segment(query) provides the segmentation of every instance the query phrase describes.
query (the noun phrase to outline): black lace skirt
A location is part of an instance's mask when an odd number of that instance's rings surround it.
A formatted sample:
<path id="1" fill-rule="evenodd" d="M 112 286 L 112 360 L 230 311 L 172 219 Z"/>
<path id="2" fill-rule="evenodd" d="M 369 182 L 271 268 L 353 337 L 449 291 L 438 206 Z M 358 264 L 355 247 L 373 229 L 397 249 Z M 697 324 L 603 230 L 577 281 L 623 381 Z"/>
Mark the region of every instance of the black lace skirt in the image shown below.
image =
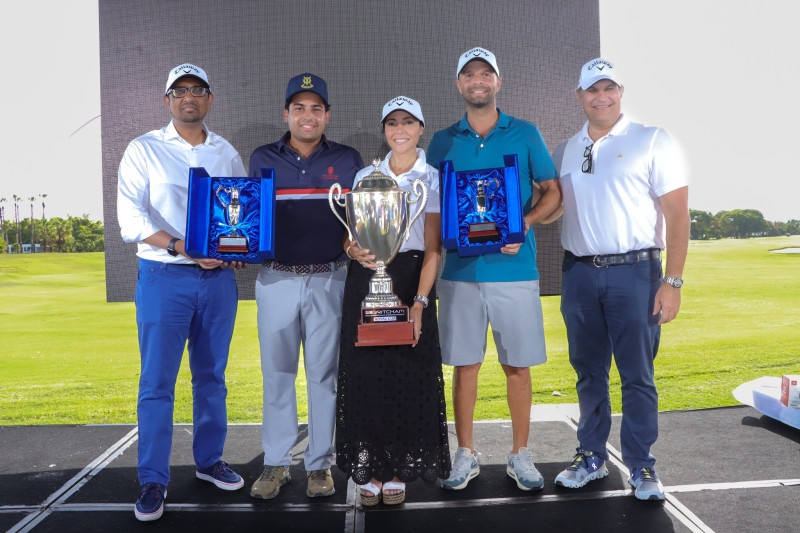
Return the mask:
<path id="1" fill-rule="evenodd" d="M 372 477 L 384 483 L 395 477 L 408 483 L 419 477 L 430 483 L 449 476 L 451 467 L 449 449 L 441 354 L 439 343 L 435 291 L 429 295 L 430 305 L 423 311 L 421 336 L 417 345 L 365 347 L 355 347 L 362 302 L 368 291 L 368 281 L 374 271 L 351 261 L 345 286 L 338 374 L 336 437 L 336 464 L 358 484 L 366 484 Z M 417 291 L 424 253 L 419 250 L 398 254 L 387 269 L 393 281 L 394 291 L 405 305 L 411 305 Z"/>

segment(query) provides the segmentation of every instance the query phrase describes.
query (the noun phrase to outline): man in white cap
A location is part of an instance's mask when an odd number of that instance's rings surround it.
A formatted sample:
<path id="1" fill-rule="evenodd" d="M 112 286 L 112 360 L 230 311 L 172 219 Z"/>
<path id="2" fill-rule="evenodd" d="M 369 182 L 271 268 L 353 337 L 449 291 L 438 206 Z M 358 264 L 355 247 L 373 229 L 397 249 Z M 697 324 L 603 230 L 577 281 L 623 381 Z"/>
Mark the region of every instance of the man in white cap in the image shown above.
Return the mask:
<path id="1" fill-rule="evenodd" d="M 563 199 L 562 243 L 565 250 L 561 308 L 567 330 L 570 361 L 578 376 L 577 389 L 580 407 L 577 452 L 571 465 L 557 476 L 555 484 L 573 489 L 608 475 L 606 444 L 611 425 L 609 373 L 612 353 L 622 382 L 622 413 L 621 436 L 622 458 L 631 473 L 628 480 L 638 499 L 665 499 L 664 489 L 653 467 L 656 460 L 649 450 L 658 437 L 658 399 L 654 378 L 654 361 L 659 345 L 661 325 L 675 319 L 680 307 L 681 276 L 687 252 L 690 227 L 688 211 L 688 179 L 673 142 L 664 130 L 632 122 L 620 110 L 624 90 L 616 66 L 600 57 L 583 65 L 576 94 L 588 120 L 581 131 L 558 147 L 553 158 L 561 180 Z M 663 277 L 660 254 L 667 247 L 667 269 Z"/>
<path id="2" fill-rule="evenodd" d="M 439 323 L 443 363 L 454 366 L 453 402 L 458 446 L 449 478 L 441 480 L 442 487 L 455 490 L 463 489 L 480 471 L 473 440 L 473 418 L 477 397 L 478 375 L 485 354 L 487 326 L 491 323 L 499 360 L 507 378 L 507 398 L 512 422 L 513 444 L 509 453 L 506 472 L 522 490 L 542 489 L 544 479 L 535 467 L 528 447 L 531 401 L 530 367 L 546 362 L 542 308 L 540 298 L 534 234 L 530 227 L 552 213 L 560 203 L 558 180 L 548 151 L 537 127 L 532 123 L 506 115 L 496 107 L 496 97 L 502 81 L 494 54 L 482 48 L 474 48 L 461 55 L 458 62 L 456 86 L 466 105 L 466 114 L 462 120 L 435 134 L 428 149 L 428 162 L 435 167 L 443 160 L 452 160 L 456 171 L 504 167 L 503 155 L 517 154 L 519 163 L 521 201 L 527 237 L 523 243 L 503 246 L 500 254 L 460 257 L 455 250 L 449 250 L 438 288 L 440 305 Z M 541 197 L 537 205 L 531 208 L 532 192 L 534 185 L 541 191 Z"/>
<path id="3" fill-rule="evenodd" d="M 174 390 L 187 339 L 193 387 L 193 448 L 197 478 L 210 482 L 224 490 L 235 490 L 243 487 L 243 479 L 221 460 L 227 429 L 225 372 L 238 302 L 237 288 L 232 269 L 245 265 L 206 258 L 194 259 L 185 254 L 185 233 L 187 214 L 189 168 L 202 166 L 214 177 L 244 177 L 246 173 L 240 156 L 226 140 L 207 129 L 202 122 L 213 100 L 207 75 L 202 69 L 188 63 L 177 66 L 169 72 L 163 100 L 173 118 L 167 126 L 138 137 L 129 144 L 120 163 L 118 178 L 118 215 L 123 241 L 138 244 L 139 270 L 135 296 L 141 358 L 141 369 L 137 409 L 138 417 L 138 474 L 142 489 L 135 506 L 135 518 L 144 521 L 156 520 L 162 516 L 170 476 L 169 462 L 172 439 Z"/>

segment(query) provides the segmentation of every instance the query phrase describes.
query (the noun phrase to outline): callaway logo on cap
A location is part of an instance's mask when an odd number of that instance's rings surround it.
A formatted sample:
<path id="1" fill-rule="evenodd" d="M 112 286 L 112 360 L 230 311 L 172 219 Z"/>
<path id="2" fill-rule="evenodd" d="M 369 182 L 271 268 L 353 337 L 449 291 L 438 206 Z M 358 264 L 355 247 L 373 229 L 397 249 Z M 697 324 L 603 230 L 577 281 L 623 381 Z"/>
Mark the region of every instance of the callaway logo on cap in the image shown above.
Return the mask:
<path id="1" fill-rule="evenodd" d="M 605 79 L 609 79 L 618 85 L 622 85 L 619 78 L 616 67 L 610 62 L 601 58 L 597 58 L 588 62 L 582 67 L 578 87 L 583 90 L 586 90 L 598 81 Z"/>
<path id="2" fill-rule="evenodd" d="M 419 120 L 424 125 L 424 118 L 422 113 L 420 104 L 416 100 L 403 96 L 398 96 L 386 103 L 383 108 L 381 123 L 385 121 L 386 117 L 391 113 L 398 110 L 404 110 Z"/>
<path id="3" fill-rule="evenodd" d="M 493 53 L 485 49 L 479 47 L 475 47 L 462 54 L 459 59 L 456 76 L 458 77 L 465 65 L 471 61 L 476 60 L 480 60 L 490 65 L 494 70 L 499 78 L 499 70 L 496 59 Z"/>
<path id="4" fill-rule="evenodd" d="M 172 69 L 169 74 L 165 90 L 165 94 L 168 93 L 173 84 L 181 78 L 188 76 L 196 77 L 197 78 L 204 82 L 205 86 L 210 89 L 210 86 L 206 72 L 202 69 L 192 64 L 185 63 Z"/>

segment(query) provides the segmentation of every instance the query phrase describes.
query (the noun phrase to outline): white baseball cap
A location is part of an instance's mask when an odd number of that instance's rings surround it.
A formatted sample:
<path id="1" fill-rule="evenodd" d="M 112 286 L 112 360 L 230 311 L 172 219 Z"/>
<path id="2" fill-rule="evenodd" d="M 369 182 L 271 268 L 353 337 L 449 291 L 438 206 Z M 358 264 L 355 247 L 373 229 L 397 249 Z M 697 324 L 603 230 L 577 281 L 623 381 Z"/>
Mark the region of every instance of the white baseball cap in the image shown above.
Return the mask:
<path id="1" fill-rule="evenodd" d="M 419 120 L 424 125 L 424 119 L 420 105 L 416 100 L 403 96 L 398 96 L 386 103 L 383 108 L 381 123 L 385 121 L 388 115 L 393 112 L 398 110 L 402 110 L 407 112 Z"/>
<path id="2" fill-rule="evenodd" d="M 494 70 L 498 77 L 500 77 L 499 70 L 495 56 L 493 53 L 483 48 L 476 47 L 469 50 L 460 56 L 457 69 L 456 76 L 457 78 L 466 64 L 474 60 L 480 60 L 490 65 Z"/>
<path id="3" fill-rule="evenodd" d="M 210 86 L 206 72 L 202 69 L 194 65 L 187 63 L 185 63 L 173 68 L 169 73 L 167 83 L 166 82 L 165 94 L 167 94 L 174 83 L 181 78 L 185 76 L 193 76 L 203 81 L 210 92 Z"/>
<path id="4" fill-rule="evenodd" d="M 612 62 L 600 58 L 596 58 L 586 63 L 581 70 L 578 88 L 586 90 L 598 81 L 605 79 L 609 79 L 618 85 L 622 85 L 616 68 Z"/>

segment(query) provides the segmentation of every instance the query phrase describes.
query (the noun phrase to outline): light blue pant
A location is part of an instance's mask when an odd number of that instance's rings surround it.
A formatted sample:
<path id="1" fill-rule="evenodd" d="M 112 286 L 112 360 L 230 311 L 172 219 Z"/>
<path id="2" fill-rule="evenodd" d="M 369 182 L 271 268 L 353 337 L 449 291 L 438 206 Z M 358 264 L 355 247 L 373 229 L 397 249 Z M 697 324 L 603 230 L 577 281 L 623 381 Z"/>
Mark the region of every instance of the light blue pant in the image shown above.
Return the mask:
<path id="1" fill-rule="evenodd" d="M 263 411 L 262 442 L 265 454 L 263 464 L 273 466 L 290 466 L 292 458 L 291 451 L 298 439 L 298 421 L 295 382 L 297 377 L 300 348 L 302 343 L 307 385 L 308 409 L 308 443 L 304 456 L 305 469 L 309 471 L 329 468 L 333 462 L 333 449 L 336 408 L 336 387 L 342 303 L 346 273 L 344 266 L 335 272 L 298 275 L 263 267 L 259 273 L 256 285 L 256 298 L 258 306 L 258 326 L 263 382 Z"/>
<path id="2" fill-rule="evenodd" d="M 188 340 L 189 362 L 192 375 L 193 407 L 193 453 L 197 468 L 206 468 L 216 463 L 222 455 L 227 429 L 225 372 L 238 302 L 237 287 L 232 270 L 205 270 L 190 266 L 174 265 L 140 259 L 135 299 L 141 358 L 141 370 L 137 410 L 139 429 L 138 454 L 138 471 L 140 483 L 154 482 L 166 484 L 170 481 L 169 462 L 172 441 L 174 394 L 175 385 L 184 349 Z"/>
<path id="3" fill-rule="evenodd" d="M 589 263 L 578 262 L 567 252 L 563 266 L 561 311 L 566 324 L 570 361 L 577 374 L 577 390 L 580 409 L 580 420 L 577 434 L 580 447 L 608 459 L 606 444 L 611 429 L 611 409 L 609 393 L 609 376 L 612 354 L 621 378 L 622 402 L 621 446 L 624 464 L 630 469 L 654 466 L 655 459 L 649 450 L 658 437 L 658 397 L 654 380 L 654 363 L 660 340 L 658 317 L 652 315 L 655 294 L 661 284 L 661 266 L 659 261 L 644 261 L 631 265 L 622 265 L 598 268 Z"/>

